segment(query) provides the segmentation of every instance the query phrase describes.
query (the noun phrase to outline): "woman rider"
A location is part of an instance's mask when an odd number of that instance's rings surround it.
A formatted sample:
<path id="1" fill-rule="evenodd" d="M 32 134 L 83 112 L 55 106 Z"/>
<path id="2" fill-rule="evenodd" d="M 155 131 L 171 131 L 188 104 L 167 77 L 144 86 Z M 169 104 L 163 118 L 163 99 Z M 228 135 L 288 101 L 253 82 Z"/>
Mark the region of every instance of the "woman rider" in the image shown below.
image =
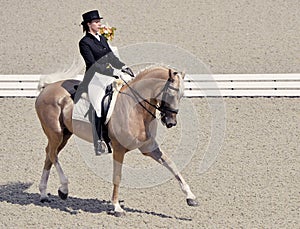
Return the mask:
<path id="1" fill-rule="evenodd" d="M 101 20 L 102 18 L 96 9 L 82 14 L 83 22 L 82 20 L 83 32 L 85 32 L 85 36 L 80 40 L 79 45 L 80 52 L 86 64 L 86 70 L 83 81 L 79 86 L 77 96 L 80 96 L 83 92 L 87 92 L 91 103 L 96 112 L 94 126 L 96 130 L 94 133 L 94 141 L 96 156 L 104 152 L 106 145 L 102 140 L 100 122 L 101 124 L 101 101 L 104 95 L 106 87 L 114 81 L 115 79 L 120 77 L 125 80 L 128 80 L 129 75 L 124 72 L 128 67 L 114 55 L 108 43 L 106 38 L 98 33 L 101 26 Z"/>

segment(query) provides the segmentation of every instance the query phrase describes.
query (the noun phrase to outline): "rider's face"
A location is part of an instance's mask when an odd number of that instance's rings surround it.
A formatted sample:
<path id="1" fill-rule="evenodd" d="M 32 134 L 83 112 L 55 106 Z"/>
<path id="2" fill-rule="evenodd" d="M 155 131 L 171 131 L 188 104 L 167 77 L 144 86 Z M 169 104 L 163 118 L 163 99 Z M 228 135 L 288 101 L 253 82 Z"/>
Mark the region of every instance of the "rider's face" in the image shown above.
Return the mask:
<path id="1" fill-rule="evenodd" d="M 101 20 L 99 19 L 94 19 L 96 20 L 92 20 L 89 24 L 88 22 L 89 29 L 91 33 L 96 34 L 99 30 L 101 26 Z"/>

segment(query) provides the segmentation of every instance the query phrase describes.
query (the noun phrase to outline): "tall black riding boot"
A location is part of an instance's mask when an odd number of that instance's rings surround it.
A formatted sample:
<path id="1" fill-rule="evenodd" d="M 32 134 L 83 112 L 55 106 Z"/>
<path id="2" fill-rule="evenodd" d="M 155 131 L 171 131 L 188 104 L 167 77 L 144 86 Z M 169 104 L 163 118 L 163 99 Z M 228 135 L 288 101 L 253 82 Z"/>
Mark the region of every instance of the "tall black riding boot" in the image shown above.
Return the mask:
<path id="1" fill-rule="evenodd" d="M 108 150 L 105 142 L 103 141 L 102 136 L 101 126 L 102 126 L 101 122 L 101 118 L 99 118 L 95 112 L 93 116 L 93 131 L 94 145 L 95 153 L 96 155 L 100 155 L 104 153 L 108 153 Z"/>
<path id="2" fill-rule="evenodd" d="M 108 134 L 108 126 L 104 124 L 105 122 L 104 118 L 100 118 L 102 119 L 101 122 L 102 123 L 101 128 L 102 134 L 102 138 L 105 142 L 107 147 L 108 153 L 112 153 L 112 150 L 111 141 Z"/>

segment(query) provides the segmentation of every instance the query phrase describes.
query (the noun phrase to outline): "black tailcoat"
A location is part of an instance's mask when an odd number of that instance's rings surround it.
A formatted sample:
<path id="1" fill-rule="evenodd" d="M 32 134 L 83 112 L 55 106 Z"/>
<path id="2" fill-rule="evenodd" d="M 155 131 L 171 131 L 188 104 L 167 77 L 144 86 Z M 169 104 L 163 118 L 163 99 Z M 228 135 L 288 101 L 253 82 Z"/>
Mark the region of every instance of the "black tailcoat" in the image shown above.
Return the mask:
<path id="1" fill-rule="evenodd" d="M 92 78 L 96 72 L 106 75 L 113 76 L 113 68 L 121 69 L 125 64 L 118 59 L 114 54 L 109 46 L 105 37 L 100 36 L 100 41 L 93 35 L 89 33 L 85 33 L 87 34 L 80 40 L 79 45 L 80 52 L 85 61 L 86 67 L 86 72 L 82 83 L 87 87 Z"/>

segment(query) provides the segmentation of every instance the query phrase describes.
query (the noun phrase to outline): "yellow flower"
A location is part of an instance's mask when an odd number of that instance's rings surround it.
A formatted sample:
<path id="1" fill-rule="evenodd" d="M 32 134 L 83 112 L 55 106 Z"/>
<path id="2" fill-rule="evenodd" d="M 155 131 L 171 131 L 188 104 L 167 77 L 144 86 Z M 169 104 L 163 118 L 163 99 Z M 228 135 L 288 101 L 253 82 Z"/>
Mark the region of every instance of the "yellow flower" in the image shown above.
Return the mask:
<path id="1" fill-rule="evenodd" d="M 116 29 L 115 27 L 111 27 L 107 25 L 102 25 L 99 31 L 99 33 L 107 39 L 107 40 L 112 41 L 114 37 L 114 34 Z"/>

